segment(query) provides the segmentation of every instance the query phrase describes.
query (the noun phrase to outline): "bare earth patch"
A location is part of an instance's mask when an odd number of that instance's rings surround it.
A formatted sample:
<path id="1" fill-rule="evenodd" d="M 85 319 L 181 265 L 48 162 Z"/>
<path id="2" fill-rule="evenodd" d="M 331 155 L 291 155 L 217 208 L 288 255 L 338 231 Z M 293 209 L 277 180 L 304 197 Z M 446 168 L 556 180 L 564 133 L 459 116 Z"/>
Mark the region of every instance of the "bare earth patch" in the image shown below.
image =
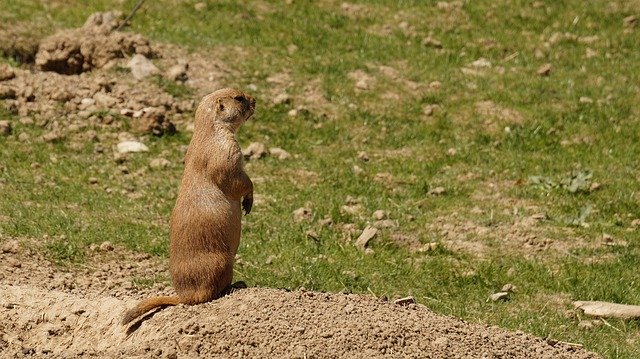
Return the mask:
<path id="1" fill-rule="evenodd" d="M 161 284 L 153 288 L 139 288 L 132 284 L 133 276 L 145 277 L 167 272 L 160 261 L 106 244 L 88 253 L 87 264 L 67 269 L 59 268 L 42 257 L 37 250 L 29 249 L 16 240 L 5 240 L 1 243 L 0 266 L 0 314 L 4 319 L 0 324 L 0 356 L 62 358 L 79 356 L 98 357 L 232 357 L 343 358 L 414 357 L 448 358 L 453 357 L 480 358 L 599 358 L 575 346 L 549 341 L 520 332 L 511 332 L 498 328 L 468 323 L 455 318 L 438 315 L 419 304 L 395 304 L 370 296 L 321 293 L 303 290 L 290 291 L 264 288 L 251 288 L 238 291 L 216 301 L 200 305 L 170 307 L 151 314 L 128 329 L 119 325 L 123 310 L 132 306 L 143 296 L 172 292 Z"/>

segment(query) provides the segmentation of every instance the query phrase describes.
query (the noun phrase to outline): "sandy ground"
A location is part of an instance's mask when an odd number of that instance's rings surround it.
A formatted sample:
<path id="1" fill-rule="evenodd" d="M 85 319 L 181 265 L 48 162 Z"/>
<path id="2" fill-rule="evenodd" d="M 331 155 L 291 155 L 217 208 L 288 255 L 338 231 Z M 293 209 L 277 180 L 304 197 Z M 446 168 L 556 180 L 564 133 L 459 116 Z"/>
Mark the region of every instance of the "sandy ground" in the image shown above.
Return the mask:
<path id="1" fill-rule="evenodd" d="M 589 353 L 578 347 L 541 339 L 521 332 L 510 332 L 499 328 L 467 323 L 459 319 L 436 314 L 420 304 L 395 304 L 370 296 L 321 293 L 301 290 L 291 291 L 267 288 L 251 288 L 239 290 L 216 301 L 200 305 L 170 307 L 153 312 L 129 327 L 119 325 L 123 313 L 141 298 L 160 293 L 167 294 L 173 292 L 161 284 L 142 288 L 133 284 L 134 278 L 167 274 L 164 261 L 109 246 L 91 252 L 85 265 L 68 268 L 58 267 L 42 257 L 29 242 L 5 239 L 0 244 L 0 348 L 0 358 L 40 357 L 53 358 L 84 357 L 112 358 L 117 357 L 145 358 L 240 357 L 325 358 L 598 358 L 596 354 Z"/>

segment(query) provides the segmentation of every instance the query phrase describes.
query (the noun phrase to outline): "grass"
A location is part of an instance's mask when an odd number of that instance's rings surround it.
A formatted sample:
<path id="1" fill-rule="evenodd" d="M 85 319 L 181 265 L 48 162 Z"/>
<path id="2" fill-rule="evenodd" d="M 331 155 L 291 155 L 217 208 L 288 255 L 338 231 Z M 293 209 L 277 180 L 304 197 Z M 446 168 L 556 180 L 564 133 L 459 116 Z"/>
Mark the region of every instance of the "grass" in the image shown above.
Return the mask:
<path id="1" fill-rule="evenodd" d="M 259 112 L 239 133 L 242 146 L 254 141 L 285 149 L 296 156 L 287 162 L 271 158 L 247 163 L 247 172 L 255 179 L 259 201 L 245 221 L 236 277 L 253 285 L 396 296 L 412 295 L 436 312 L 580 344 L 609 358 L 640 357 L 638 322 L 611 321 L 588 331 L 578 327 L 579 317 L 567 315 L 571 300 L 600 300 L 640 305 L 637 271 L 640 254 L 639 230 L 630 225 L 639 216 L 640 114 L 638 110 L 640 74 L 640 29 L 623 26 L 623 18 L 640 12 L 636 1 L 540 2 L 506 1 L 463 2 L 461 7 L 444 8 L 431 1 L 372 1 L 357 3 L 363 7 L 351 14 L 336 1 L 252 2 L 242 6 L 233 1 L 210 2 L 204 11 L 195 11 L 192 2 L 179 2 L 166 12 L 167 2 L 146 2 L 133 21 L 132 30 L 158 41 L 174 43 L 217 56 L 237 72 L 228 85 L 244 88 L 255 85 Z M 84 261 L 83 253 L 90 244 L 108 240 L 135 250 L 167 256 L 167 225 L 181 174 L 181 152 L 175 149 L 189 142 L 188 134 L 148 139 L 151 152 L 132 156 L 125 175 L 109 155 L 96 155 L 92 143 L 74 151 L 66 142 L 22 144 L 16 136 L 0 137 L 0 212 L 9 218 L 0 221 L 0 234 L 5 237 L 54 238 L 48 249 L 51 257 L 63 263 Z M 41 35 L 56 28 L 80 26 L 91 12 L 115 8 L 131 9 L 134 0 L 121 5 L 107 1 L 38 4 L 14 0 L 0 16 L 4 23 L 36 22 Z M 373 255 L 364 254 L 349 242 L 341 224 L 354 223 L 361 231 L 378 208 L 388 211 L 399 227 L 382 230 L 372 244 Z M 487 303 L 486 298 L 507 283 L 513 283 L 518 289 L 509 302 Z M 438 243 L 435 250 L 417 251 L 393 240 L 399 233 L 423 244 Z M 313 222 L 294 223 L 290 213 L 306 204 L 313 208 Z M 348 196 L 361 199 L 362 214 L 347 214 L 340 210 Z M 163 154 L 175 165 L 165 169 L 148 169 L 148 161 Z M 22 125 L 8 112 L 16 133 L 42 134 L 40 127 Z M 369 90 L 357 90 L 353 77 L 356 70 L 372 78 Z M 155 80 L 174 95 L 189 99 L 190 89 Z M 293 95 L 292 105 L 271 105 L 272 96 L 280 91 Z M 573 174 L 592 173 L 579 190 L 568 190 Z M 482 57 L 491 62 L 491 69 L 474 69 L 470 64 Z M 428 35 L 442 42 L 442 50 L 421 44 Z M 549 62 L 553 67 L 548 77 L 536 75 L 537 68 Z M 291 80 L 283 86 L 269 78 L 281 73 Z M 286 115 L 296 105 L 307 109 L 300 117 Z M 529 225 L 522 224 L 537 212 L 547 217 Z M 322 100 L 306 104 L 304 94 L 310 91 Z M 327 228 L 316 223 L 327 215 L 335 224 Z M 447 191 L 441 196 L 430 195 L 428 190 L 441 186 Z M 430 117 L 423 112 L 426 105 L 440 106 Z M 368 163 L 357 159 L 362 150 L 370 156 Z M 305 235 L 310 228 L 318 233 L 317 241 Z M 605 245 L 602 235 L 612 236 L 614 245 Z M 158 279 L 137 279 L 140 286 Z M 89 184 L 89 177 L 98 177 L 98 184 Z M 477 75 L 462 72 L 462 68 L 471 68 Z M 428 85 L 438 80 L 439 90 Z"/>

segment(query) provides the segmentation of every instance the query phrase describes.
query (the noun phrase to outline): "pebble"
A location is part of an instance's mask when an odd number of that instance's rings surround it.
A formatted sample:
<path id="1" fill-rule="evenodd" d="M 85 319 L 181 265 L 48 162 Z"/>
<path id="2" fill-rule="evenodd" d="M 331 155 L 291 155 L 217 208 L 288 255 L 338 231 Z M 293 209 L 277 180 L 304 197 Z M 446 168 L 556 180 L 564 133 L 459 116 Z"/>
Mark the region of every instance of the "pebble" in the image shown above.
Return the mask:
<path id="1" fill-rule="evenodd" d="M 125 153 L 138 152 L 145 152 L 149 151 L 148 147 L 142 143 L 141 142 L 133 141 L 124 141 L 119 143 L 118 142 L 117 149 L 118 153 L 125 154 Z"/>
<path id="2" fill-rule="evenodd" d="M 365 228 L 357 239 L 355 243 L 356 247 L 357 247 L 364 250 L 367 246 L 371 239 L 372 239 L 376 236 L 378 229 L 372 226 L 366 226 Z"/>
<path id="3" fill-rule="evenodd" d="M 6 120 L 2 120 L 1 122 L 0 120 L 0 135 L 7 136 L 9 136 L 12 132 L 12 127 L 10 122 Z"/>
<path id="4" fill-rule="evenodd" d="M 273 147 L 269 149 L 270 156 L 271 155 L 281 160 L 285 160 L 291 158 L 291 156 L 288 152 L 281 148 L 275 147 Z"/>

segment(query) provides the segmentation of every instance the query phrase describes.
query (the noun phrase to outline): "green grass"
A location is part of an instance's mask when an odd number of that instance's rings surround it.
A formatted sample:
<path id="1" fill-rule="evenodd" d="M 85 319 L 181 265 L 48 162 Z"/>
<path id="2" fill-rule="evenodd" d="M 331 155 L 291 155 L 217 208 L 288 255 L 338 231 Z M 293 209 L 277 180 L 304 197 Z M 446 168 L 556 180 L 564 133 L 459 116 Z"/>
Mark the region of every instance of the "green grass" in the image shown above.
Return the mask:
<path id="1" fill-rule="evenodd" d="M 169 5 L 163 2 L 146 2 L 134 18 L 132 29 L 156 41 L 179 44 L 223 61 L 238 74 L 228 79 L 228 86 L 257 87 L 258 113 L 240 130 L 241 145 L 256 141 L 285 149 L 296 156 L 286 162 L 271 158 L 248 163 L 247 172 L 256 180 L 256 193 L 261 199 L 245 221 L 236 278 L 252 285 L 396 296 L 412 295 L 437 312 L 584 345 L 608 358 L 634 358 L 640 356 L 639 322 L 614 321 L 587 331 L 577 327 L 579 318 L 565 315 L 572 300 L 600 300 L 640 305 L 637 271 L 640 255 L 640 229 L 631 229 L 631 222 L 640 217 L 640 110 L 640 51 L 640 28 L 624 28 L 623 18 L 640 12 L 640 4 L 634 1 L 542 2 L 535 8 L 530 1 L 473 1 L 449 10 L 439 8 L 434 1 L 371 1 L 358 3 L 366 8 L 352 16 L 343 11 L 339 1 L 250 2 L 242 5 L 234 1 L 209 2 L 205 11 L 195 12 L 192 1 Z M 96 154 L 92 143 L 73 151 L 66 140 L 55 143 L 20 143 L 16 136 L 0 137 L 0 212 L 9 218 L 0 222 L 0 234 L 5 237 L 55 238 L 48 248 L 51 257 L 63 263 L 81 261 L 88 246 L 105 240 L 159 256 L 167 256 L 167 226 L 182 171 L 180 146 L 189 143 L 187 134 L 149 139 L 150 153 L 131 155 L 125 175 L 108 151 Z M 37 4 L 26 1 L 4 2 L 0 20 L 8 24 L 38 23 L 39 36 L 58 28 L 80 26 L 91 12 L 115 8 L 128 12 L 135 2 L 114 3 L 107 1 Z M 382 230 L 372 244 L 373 254 L 363 254 L 346 239 L 341 224 L 354 223 L 361 231 L 378 208 L 388 211 L 399 227 Z M 562 181 L 579 172 L 593 173 L 585 188 L 597 181 L 600 189 L 569 191 Z M 419 252 L 393 242 L 393 234 L 412 236 L 421 243 L 439 242 L 436 250 Z M 486 298 L 507 283 L 518 288 L 508 303 L 486 303 Z M 370 91 L 358 91 L 350 74 L 359 70 L 376 79 Z M 313 222 L 294 223 L 290 213 L 308 203 L 313 209 Z M 361 198 L 362 215 L 350 215 L 340 211 L 347 196 Z M 476 76 L 460 71 L 482 56 L 493 65 Z M 192 96 L 191 89 L 156 80 L 168 92 L 183 99 Z M 529 234 L 552 244 L 539 252 L 518 241 Z M 271 105 L 273 87 L 294 97 L 293 105 Z M 15 133 L 27 132 L 35 139 L 43 130 L 13 121 Z M 174 166 L 155 170 L 148 168 L 149 160 L 162 155 Z M 286 88 L 268 81 L 271 75 L 286 73 L 292 81 Z M 536 213 L 545 213 L 547 218 L 518 231 L 521 222 Z M 430 35 L 443 43 L 441 51 L 422 45 L 422 39 Z M 310 87 L 324 102 L 306 105 L 304 93 Z M 455 240 L 483 246 L 482 252 L 451 246 Z M 488 114 L 476 109 L 480 101 L 492 101 L 497 109 Z M 537 76 L 536 70 L 545 63 L 553 64 L 549 77 Z M 301 104 L 309 111 L 294 118 L 286 113 Z M 326 229 L 315 222 L 329 215 L 335 225 Z M 431 117 L 423 113 L 424 105 L 441 106 Z M 447 191 L 441 196 L 428 195 L 429 190 L 442 185 Z M 398 77 L 386 76 L 380 65 L 395 68 Z M 603 234 L 611 235 L 618 246 L 604 245 Z M 375 180 L 378 173 L 390 173 L 390 182 Z M 534 184 L 531 176 L 545 178 L 551 185 Z M 307 238 L 309 228 L 318 232 L 318 241 Z M 362 150 L 372 159 L 365 163 L 357 158 Z M 593 43 L 585 43 L 580 37 L 598 35 Z M 433 80 L 442 83 L 439 90 L 429 89 Z M 596 57 L 586 58 L 587 47 L 596 52 Z M 88 177 L 98 177 L 98 184 L 90 185 Z M 156 282 L 140 278 L 138 286 Z M 364 170 L 355 175 L 354 164 Z M 579 101 L 588 96 L 593 103 Z"/>

